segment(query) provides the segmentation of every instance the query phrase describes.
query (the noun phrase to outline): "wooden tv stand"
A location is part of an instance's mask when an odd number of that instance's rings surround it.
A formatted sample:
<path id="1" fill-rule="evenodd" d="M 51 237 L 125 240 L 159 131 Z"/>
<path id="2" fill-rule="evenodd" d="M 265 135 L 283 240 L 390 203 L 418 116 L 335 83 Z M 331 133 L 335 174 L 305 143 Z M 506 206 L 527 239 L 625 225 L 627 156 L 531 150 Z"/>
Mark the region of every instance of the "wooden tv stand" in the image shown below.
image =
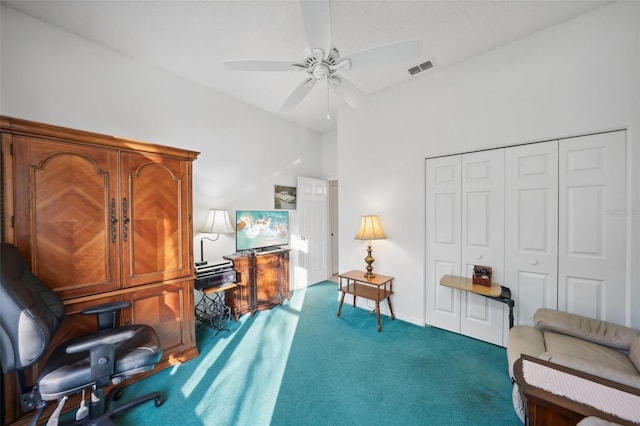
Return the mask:
<path id="1" fill-rule="evenodd" d="M 227 304 L 231 309 L 236 322 L 241 315 L 248 312 L 253 315 L 256 311 L 269 309 L 278 304 L 282 304 L 285 298 L 290 299 L 289 268 L 289 249 L 279 249 L 274 251 L 251 253 L 238 253 L 222 257 L 233 262 L 233 266 L 239 276 L 238 286 L 226 292 Z"/>

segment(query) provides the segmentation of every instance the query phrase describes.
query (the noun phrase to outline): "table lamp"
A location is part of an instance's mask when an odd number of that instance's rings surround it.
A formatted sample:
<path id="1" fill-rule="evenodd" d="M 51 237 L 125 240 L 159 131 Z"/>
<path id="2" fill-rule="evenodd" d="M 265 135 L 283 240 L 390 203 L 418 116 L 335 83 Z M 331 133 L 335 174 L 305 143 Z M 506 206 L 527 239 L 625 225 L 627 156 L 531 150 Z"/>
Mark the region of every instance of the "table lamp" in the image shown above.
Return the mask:
<path id="1" fill-rule="evenodd" d="M 203 240 L 215 241 L 219 238 L 220 234 L 225 234 L 234 233 L 235 229 L 231 224 L 228 211 L 220 209 L 210 209 L 204 225 L 200 228 L 199 233 L 212 234 L 216 234 L 216 238 L 209 238 L 205 236 L 201 237 L 200 242 L 200 261 L 194 265 L 199 266 L 206 264 L 203 255 Z"/>
<path id="2" fill-rule="evenodd" d="M 375 260 L 372 255 L 372 249 L 371 240 L 385 239 L 386 237 L 378 219 L 377 215 L 368 215 L 366 216 L 362 216 L 360 227 L 354 238 L 358 240 L 367 240 L 368 244 L 367 255 L 364 259 L 367 265 L 366 269 L 365 278 L 371 278 L 375 277 L 372 264 Z"/>

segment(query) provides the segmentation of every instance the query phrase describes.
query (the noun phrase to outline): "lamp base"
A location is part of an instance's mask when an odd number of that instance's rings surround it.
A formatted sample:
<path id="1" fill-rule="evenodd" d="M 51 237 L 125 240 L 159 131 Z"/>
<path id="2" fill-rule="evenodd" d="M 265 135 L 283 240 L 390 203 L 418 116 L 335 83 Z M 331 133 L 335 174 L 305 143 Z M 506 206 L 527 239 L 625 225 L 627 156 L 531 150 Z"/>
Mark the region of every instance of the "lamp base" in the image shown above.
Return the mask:
<path id="1" fill-rule="evenodd" d="M 370 240 L 368 246 L 367 251 L 367 255 L 364 259 L 367 265 L 366 267 L 366 271 L 367 271 L 364 275 L 365 278 L 373 278 L 377 275 L 373 273 L 373 268 L 372 264 L 373 264 L 375 260 L 373 256 L 372 255 L 372 248 Z"/>

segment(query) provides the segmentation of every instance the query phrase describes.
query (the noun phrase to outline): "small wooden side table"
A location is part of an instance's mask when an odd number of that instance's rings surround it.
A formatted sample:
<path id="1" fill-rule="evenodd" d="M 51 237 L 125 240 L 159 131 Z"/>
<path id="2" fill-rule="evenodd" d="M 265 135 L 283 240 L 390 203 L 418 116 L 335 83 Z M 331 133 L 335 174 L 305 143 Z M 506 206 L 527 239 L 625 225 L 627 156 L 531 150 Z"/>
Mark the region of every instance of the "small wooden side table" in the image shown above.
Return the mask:
<path id="1" fill-rule="evenodd" d="M 509 329 L 513 328 L 514 324 L 514 318 L 513 311 L 515 304 L 514 300 L 511 297 L 511 292 L 509 288 L 492 282 L 490 286 L 485 286 L 473 284 L 472 279 L 464 277 L 451 275 L 443 275 L 440 281 L 440 285 L 474 293 L 500 302 L 506 304 L 509 308 Z"/>
<path id="2" fill-rule="evenodd" d="M 377 331 L 381 332 L 380 309 L 379 305 L 382 300 L 386 299 L 388 304 L 392 320 L 396 319 L 395 318 L 390 297 L 393 292 L 393 277 L 378 274 L 374 277 L 366 279 L 364 271 L 353 270 L 339 275 L 339 290 L 342 294 L 339 304 L 337 315 L 339 318 L 346 293 L 353 295 L 353 307 L 356 307 L 356 298 L 358 296 L 375 301 L 375 308 L 377 319 Z"/>

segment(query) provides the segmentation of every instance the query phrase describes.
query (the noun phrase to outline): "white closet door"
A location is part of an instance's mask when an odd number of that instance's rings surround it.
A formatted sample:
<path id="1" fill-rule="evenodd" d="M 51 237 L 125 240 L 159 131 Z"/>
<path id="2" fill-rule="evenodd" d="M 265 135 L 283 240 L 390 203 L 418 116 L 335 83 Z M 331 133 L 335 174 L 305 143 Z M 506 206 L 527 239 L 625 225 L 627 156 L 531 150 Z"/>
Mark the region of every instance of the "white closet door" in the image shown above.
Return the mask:
<path id="1" fill-rule="evenodd" d="M 532 325 L 534 312 L 541 307 L 557 309 L 557 264 L 558 222 L 558 141 L 552 141 L 509 148 L 505 150 L 505 280 L 504 285 L 510 288 L 515 302 L 515 323 Z"/>
<path id="2" fill-rule="evenodd" d="M 626 162 L 626 132 L 620 131 L 563 140 L 559 143 L 559 283 L 558 306 L 561 310 L 606 320 L 625 325 L 628 308 L 626 301 L 626 251 L 627 219 L 625 166 Z"/>
<path id="3" fill-rule="evenodd" d="M 504 259 L 504 148 L 462 155 L 462 248 L 461 253 L 462 275 L 471 278 L 474 264 L 493 267 L 493 281 L 502 284 L 504 279 L 503 269 Z M 503 345 L 504 307 L 502 303 L 468 292 L 461 292 L 461 320 L 460 333 L 499 345 Z"/>
<path id="4" fill-rule="evenodd" d="M 461 155 L 451 156 L 426 160 L 426 304 L 426 311 L 425 320 L 426 324 L 456 332 L 460 332 L 460 301 L 459 290 L 439 285 L 440 278 L 446 274 L 460 275 L 461 237 L 460 233 L 461 223 L 461 188 L 460 175 Z"/>

